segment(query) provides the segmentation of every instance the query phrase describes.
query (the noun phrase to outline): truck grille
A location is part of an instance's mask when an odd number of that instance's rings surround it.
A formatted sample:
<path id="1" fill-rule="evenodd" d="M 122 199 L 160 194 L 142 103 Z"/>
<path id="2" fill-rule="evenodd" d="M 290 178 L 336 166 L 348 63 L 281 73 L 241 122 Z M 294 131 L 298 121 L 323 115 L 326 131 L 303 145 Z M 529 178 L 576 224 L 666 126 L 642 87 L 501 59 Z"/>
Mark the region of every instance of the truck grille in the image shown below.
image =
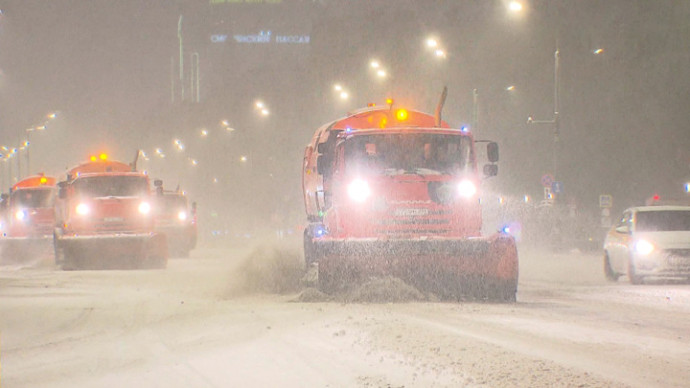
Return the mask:
<path id="1" fill-rule="evenodd" d="M 385 218 L 373 221 L 377 225 L 375 232 L 379 234 L 390 235 L 442 235 L 451 233 L 451 220 L 449 216 L 453 213 L 451 209 L 408 208 L 407 208 L 401 207 L 388 210 Z"/>

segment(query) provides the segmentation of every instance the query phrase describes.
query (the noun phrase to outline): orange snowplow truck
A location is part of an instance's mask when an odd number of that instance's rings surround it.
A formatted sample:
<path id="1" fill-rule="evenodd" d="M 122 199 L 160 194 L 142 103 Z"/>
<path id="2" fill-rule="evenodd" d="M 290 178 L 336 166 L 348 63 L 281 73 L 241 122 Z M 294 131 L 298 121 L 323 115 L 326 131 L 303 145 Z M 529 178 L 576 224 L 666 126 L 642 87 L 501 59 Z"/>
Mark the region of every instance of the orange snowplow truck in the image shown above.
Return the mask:
<path id="1" fill-rule="evenodd" d="M 306 264 L 317 269 L 319 287 L 328 293 L 346 287 L 350 283 L 373 275 L 398 277 L 422 290 L 432 292 L 446 299 L 470 297 L 511 302 L 516 298 L 518 275 L 518 261 L 516 245 L 513 236 L 500 232 L 487 237 L 481 236 L 482 219 L 479 188 L 483 176 L 478 173 L 474 138 L 467 129 L 453 129 L 440 117 L 445 95 L 445 90 L 435 115 L 391 106 L 362 109 L 319 128 L 306 148 L 303 163 L 303 188 L 305 205 L 309 223 L 304 232 L 304 251 Z M 483 167 L 484 176 L 497 175 L 498 145 L 488 141 L 487 154 L 490 163 Z"/>
<path id="2" fill-rule="evenodd" d="M 108 160 L 107 155 L 103 154 L 68 170 L 66 180 L 58 183 L 58 198 L 56 202 L 57 226 L 54 233 L 54 244 L 56 261 L 64 270 L 99 267 L 112 268 L 164 268 L 167 264 L 167 253 L 165 235 L 156 233 L 149 180 L 147 175 L 136 170 L 137 157 L 132 164 Z"/>
<path id="3" fill-rule="evenodd" d="M 50 247 L 50 241 L 55 223 L 54 202 L 56 178 L 40 174 L 27 177 L 13 185 L 8 196 L 4 196 L 6 204 L 5 205 L 2 229 L 3 229 L 3 256 L 25 256 L 39 253 L 44 250 L 49 251 Z"/>

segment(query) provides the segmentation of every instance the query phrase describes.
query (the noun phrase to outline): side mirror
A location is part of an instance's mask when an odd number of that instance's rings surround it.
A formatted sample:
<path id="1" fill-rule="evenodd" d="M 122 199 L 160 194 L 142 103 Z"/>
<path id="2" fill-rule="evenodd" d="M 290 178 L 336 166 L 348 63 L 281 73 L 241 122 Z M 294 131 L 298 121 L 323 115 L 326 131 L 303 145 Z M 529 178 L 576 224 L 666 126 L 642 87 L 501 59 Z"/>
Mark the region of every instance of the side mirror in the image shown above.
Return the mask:
<path id="1" fill-rule="evenodd" d="M 0 196 L 0 198 L 2 201 L 6 201 L 9 197 L 10 196 L 6 193 L 2 193 Z"/>
<path id="2" fill-rule="evenodd" d="M 197 204 L 195 200 L 193 203 L 192 201 L 191 209 L 191 213 L 194 215 L 196 215 L 197 209 Z"/>
<path id="3" fill-rule="evenodd" d="M 629 234 L 630 232 L 629 227 L 625 225 L 621 225 L 623 226 L 617 226 L 615 229 L 616 232 L 625 234 Z"/>
<path id="4" fill-rule="evenodd" d="M 495 142 L 489 142 L 487 145 L 487 155 L 490 162 L 493 163 L 497 162 L 499 159 L 499 147 L 497 143 Z"/>
<path id="5" fill-rule="evenodd" d="M 163 181 L 161 179 L 158 179 L 154 180 L 154 186 L 157 187 L 162 187 L 163 185 Z"/>
<path id="6" fill-rule="evenodd" d="M 498 165 L 494 164 L 485 164 L 483 168 L 484 175 L 488 177 L 492 177 L 497 175 L 498 173 Z"/>

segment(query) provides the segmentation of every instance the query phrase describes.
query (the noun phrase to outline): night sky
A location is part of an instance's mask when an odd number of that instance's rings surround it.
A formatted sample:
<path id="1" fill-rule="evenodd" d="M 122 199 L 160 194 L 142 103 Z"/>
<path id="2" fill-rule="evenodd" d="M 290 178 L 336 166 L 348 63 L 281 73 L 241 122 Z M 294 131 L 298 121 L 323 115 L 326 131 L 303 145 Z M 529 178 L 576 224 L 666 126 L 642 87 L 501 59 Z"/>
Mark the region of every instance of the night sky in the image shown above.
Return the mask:
<path id="1" fill-rule="evenodd" d="M 472 123 L 473 89 L 478 91 L 476 138 L 497 140 L 502 148 L 499 176 L 486 184 L 489 188 L 511 198 L 542 195 L 541 176 L 553 172 L 553 125 L 528 124 L 526 119 L 552 120 L 554 107 L 554 51 L 560 51 L 560 135 L 556 150 L 557 178 L 565 189 L 559 200 L 596 213 L 599 194 L 612 194 L 616 209 L 637 204 L 654 194 L 681 197 L 683 185 L 690 177 L 690 1 L 523 1 L 526 7 L 518 18 L 508 13 L 504 0 L 448 1 L 276 1 L 239 2 L 209 1 L 0 0 L 0 144 L 12 147 L 26 140 L 26 129 L 44 123 L 49 112 L 60 111 L 45 131 L 31 133 L 31 169 L 54 175 L 102 150 L 128 162 L 140 148 L 152 157 L 140 165 L 169 186 L 180 185 L 209 212 L 220 215 L 218 223 L 234 223 L 227 218 L 239 218 L 250 228 L 266 216 L 277 222 L 299 220 L 303 213 L 299 173 L 303 148 L 319 125 L 344 115 L 349 110 L 393 97 L 398 104 L 432 112 L 444 85 L 450 89 L 443 116 L 454 126 Z M 182 17 L 186 102 L 180 102 L 178 21 Z M 236 43 L 234 35 L 256 35 L 269 30 L 275 40 L 266 44 Z M 199 54 L 199 103 L 192 102 L 191 57 Z M 448 56 L 440 61 L 423 44 L 433 34 L 443 46 Z M 384 81 L 377 80 L 368 65 L 376 57 L 390 74 Z M 275 36 L 308 36 L 308 43 L 277 44 Z M 342 102 L 332 90 L 337 81 L 348 87 L 350 100 Z M 259 97 L 270 107 L 271 115 L 262 118 L 253 106 Z M 8 164 L 2 164 L 3 190 L 8 184 Z M 184 142 L 185 151 L 175 151 L 173 140 Z M 154 158 L 155 148 L 161 148 L 167 158 Z M 234 131 L 227 131 L 220 121 L 227 120 Z M 222 43 L 211 41 L 223 35 L 229 40 Z"/>

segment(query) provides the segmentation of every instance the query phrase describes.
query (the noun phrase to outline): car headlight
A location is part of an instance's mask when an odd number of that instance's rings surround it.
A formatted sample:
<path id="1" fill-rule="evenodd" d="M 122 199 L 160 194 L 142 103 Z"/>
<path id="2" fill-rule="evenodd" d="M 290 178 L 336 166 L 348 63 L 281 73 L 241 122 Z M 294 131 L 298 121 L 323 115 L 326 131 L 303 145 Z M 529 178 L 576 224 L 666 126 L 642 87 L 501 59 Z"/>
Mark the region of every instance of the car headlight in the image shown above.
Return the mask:
<path id="1" fill-rule="evenodd" d="M 26 210 L 22 210 L 17 210 L 15 214 L 15 218 L 20 221 L 22 221 L 27 218 L 27 214 Z"/>
<path id="2" fill-rule="evenodd" d="M 477 189 L 475 185 L 472 181 L 465 179 L 467 180 L 462 180 L 458 185 L 457 187 L 459 195 L 464 198 L 469 198 L 473 197 L 476 193 Z"/>
<path id="3" fill-rule="evenodd" d="M 187 212 L 185 211 L 179 211 L 177 216 L 178 220 L 183 221 L 185 221 L 187 218 Z"/>
<path id="4" fill-rule="evenodd" d="M 138 211 L 142 214 L 146 215 L 147 214 L 151 211 L 151 207 L 149 203 L 145 202 L 141 202 L 138 208 Z"/>
<path id="5" fill-rule="evenodd" d="M 367 182 L 361 179 L 356 179 L 350 183 L 347 189 L 348 194 L 350 198 L 356 202 L 364 202 L 371 194 L 371 190 Z"/>
<path id="6" fill-rule="evenodd" d="M 634 243 L 634 251 L 638 254 L 643 255 L 647 255 L 654 251 L 655 247 L 654 246 L 651 242 L 644 240 L 639 240 Z"/>
<path id="7" fill-rule="evenodd" d="M 83 216 L 87 215 L 90 213 L 90 209 L 88 205 L 83 203 L 81 203 L 76 206 L 76 213 Z"/>

